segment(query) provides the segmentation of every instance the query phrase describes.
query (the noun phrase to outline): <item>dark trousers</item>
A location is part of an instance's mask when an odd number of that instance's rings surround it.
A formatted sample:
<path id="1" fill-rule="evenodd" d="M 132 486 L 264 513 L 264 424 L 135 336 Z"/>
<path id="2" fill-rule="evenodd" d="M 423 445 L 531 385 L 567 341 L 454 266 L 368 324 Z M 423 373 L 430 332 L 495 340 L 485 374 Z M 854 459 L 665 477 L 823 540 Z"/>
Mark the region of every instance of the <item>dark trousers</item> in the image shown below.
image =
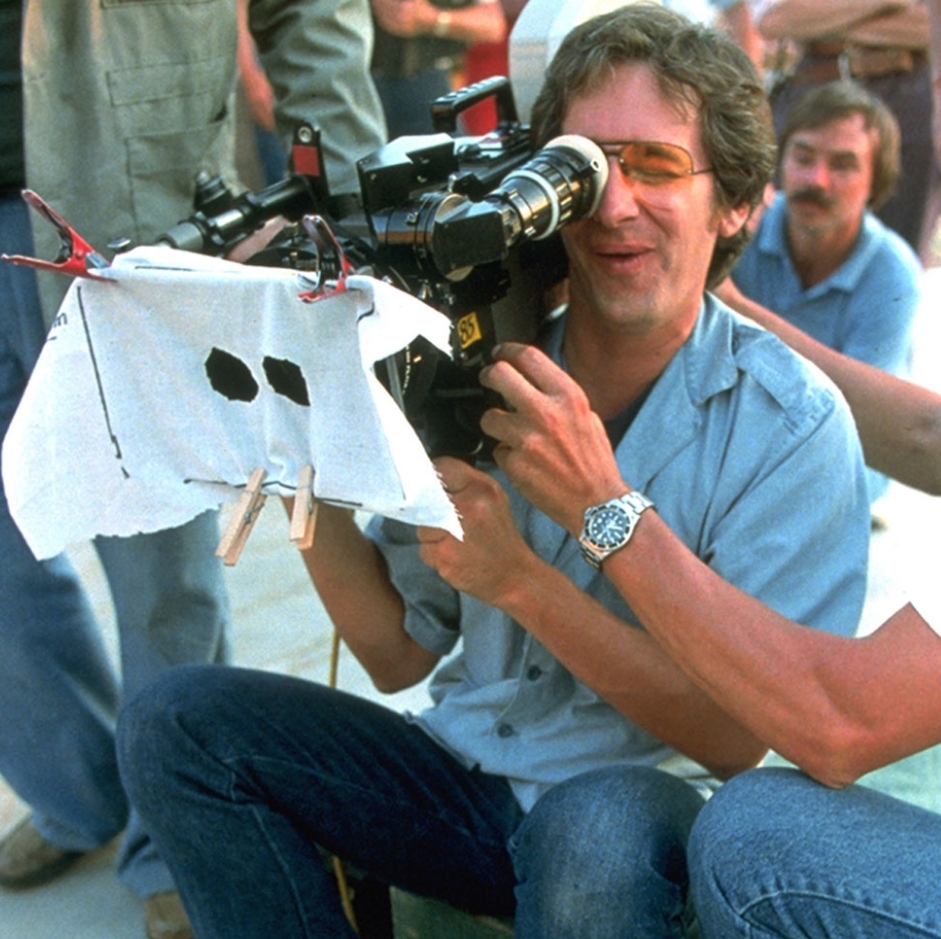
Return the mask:
<path id="1" fill-rule="evenodd" d="M 685 841 L 704 799 L 687 782 L 651 767 L 615 765 L 587 771 L 554 785 L 525 816 L 506 780 L 463 765 L 403 716 L 377 704 L 310 682 L 272 673 L 206 666 L 174 668 L 126 707 L 119 725 L 119 762 L 128 790 L 173 873 L 195 930 L 202 939 L 314 939 L 354 939 L 319 849 L 338 855 L 366 876 L 476 912 L 514 917 L 517 939 L 681 939 L 689 934 Z"/>

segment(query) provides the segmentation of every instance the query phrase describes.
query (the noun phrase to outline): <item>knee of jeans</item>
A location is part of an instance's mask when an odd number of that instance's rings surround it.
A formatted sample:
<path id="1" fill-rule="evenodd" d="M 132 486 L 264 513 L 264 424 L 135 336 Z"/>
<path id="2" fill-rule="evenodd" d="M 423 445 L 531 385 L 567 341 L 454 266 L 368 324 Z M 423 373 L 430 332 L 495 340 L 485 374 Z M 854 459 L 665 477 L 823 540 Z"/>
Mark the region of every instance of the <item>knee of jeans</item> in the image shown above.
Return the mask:
<path id="1" fill-rule="evenodd" d="M 791 838 L 801 812 L 794 814 L 791 799 L 800 797 L 800 790 L 816 785 L 798 771 L 782 768 L 768 768 L 746 772 L 724 784 L 709 800 L 697 818 L 690 836 L 687 853 L 691 881 L 698 908 L 707 896 L 728 897 L 732 884 L 739 881 L 738 873 L 754 866 L 757 858 L 773 859 Z"/>
<path id="2" fill-rule="evenodd" d="M 217 666 L 177 666 L 164 672 L 130 699 L 122 708 L 116 728 L 116 747 L 122 780 L 134 804 L 145 803 L 154 775 L 176 764 L 175 755 L 180 747 L 181 726 L 178 715 L 203 707 L 207 702 L 207 687 Z"/>
<path id="3" fill-rule="evenodd" d="M 665 879 L 685 883 L 685 844 L 694 820 L 703 803 L 702 797 L 684 781 L 646 767 L 610 767 L 560 783 L 539 800 L 509 844 L 520 875 L 541 876 L 551 868 L 550 881 L 571 871 L 573 877 L 600 884 L 609 879 L 624 889 L 625 880 Z"/>
<path id="4" fill-rule="evenodd" d="M 786 814 L 791 811 L 788 806 L 801 806 L 806 789 L 812 791 L 819 787 L 798 770 L 780 767 L 773 767 L 748 771 L 733 778 L 720 787 L 710 799 L 696 821 L 691 838 L 691 847 L 714 841 L 731 831 L 760 831 L 775 827 L 774 817 L 782 812 Z"/>

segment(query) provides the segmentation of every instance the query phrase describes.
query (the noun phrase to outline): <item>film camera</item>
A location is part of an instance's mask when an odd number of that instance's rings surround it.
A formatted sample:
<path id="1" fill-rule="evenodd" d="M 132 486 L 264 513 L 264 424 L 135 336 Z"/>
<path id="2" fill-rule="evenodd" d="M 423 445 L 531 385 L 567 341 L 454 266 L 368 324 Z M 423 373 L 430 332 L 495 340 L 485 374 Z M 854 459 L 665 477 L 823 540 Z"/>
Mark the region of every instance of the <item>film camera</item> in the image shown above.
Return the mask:
<path id="1" fill-rule="evenodd" d="M 431 456 L 447 454 L 470 460 L 487 455 L 487 444 L 479 428 L 479 418 L 492 402 L 476 378 L 497 341 L 532 341 L 546 315 L 545 290 L 565 277 L 566 261 L 556 231 L 567 222 L 591 215 L 598 203 L 606 179 L 607 160 L 596 144 L 582 137 L 560 137 L 534 153 L 527 128 L 518 121 L 509 80 L 498 76 L 440 98 L 430 107 L 435 134 L 398 138 L 357 163 L 361 191 L 358 196 L 330 196 L 316 128 L 305 124 L 296 129 L 292 153 L 292 174 L 264 190 L 235 197 L 218 178 L 199 180 L 194 213 L 157 240 L 184 250 L 221 255 L 273 217 L 285 216 L 292 224 L 249 262 L 301 270 L 323 287 L 350 271 L 385 279 L 447 315 L 452 323 L 453 358 L 449 358 L 420 338 L 396 356 L 377 364 L 377 375 L 406 414 Z M 498 126 L 483 138 L 457 135 L 459 113 L 492 95 L 496 99 Z"/>

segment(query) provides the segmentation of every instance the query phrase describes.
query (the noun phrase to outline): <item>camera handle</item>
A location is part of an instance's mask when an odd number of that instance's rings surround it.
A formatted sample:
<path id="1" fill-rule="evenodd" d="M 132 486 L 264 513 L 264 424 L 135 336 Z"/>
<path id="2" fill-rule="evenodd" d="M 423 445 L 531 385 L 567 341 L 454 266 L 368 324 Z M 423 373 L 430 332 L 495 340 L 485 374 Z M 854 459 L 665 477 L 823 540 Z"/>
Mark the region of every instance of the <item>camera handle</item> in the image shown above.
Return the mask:
<path id="1" fill-rule="evenodd" d="M 495 97 L 499 125 L 518 123 L 515 101 L 509 79 L 503 76 L 494 76 L 437 98 L 430 107 L 434 131 L 455 134 L 459 131 L 457 121 L 459 114 L 476 104 L 490 97 Z"/>

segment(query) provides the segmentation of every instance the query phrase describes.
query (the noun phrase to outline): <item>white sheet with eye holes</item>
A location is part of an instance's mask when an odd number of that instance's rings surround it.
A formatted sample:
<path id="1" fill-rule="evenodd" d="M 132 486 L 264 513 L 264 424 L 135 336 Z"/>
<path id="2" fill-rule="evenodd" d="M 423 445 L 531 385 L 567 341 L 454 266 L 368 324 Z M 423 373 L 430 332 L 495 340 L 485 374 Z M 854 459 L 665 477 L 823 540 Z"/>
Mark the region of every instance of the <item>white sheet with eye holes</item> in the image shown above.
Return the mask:
<path id="1" fill-rule="evenodd" d="M 76 279 L 67 294 L 4 442 L 2 471 L 11 512 L 36 557 L 50 557 L 71 543 L 99 535 L 127 535 L 175 526 L 238 496 L 256 466 L 266 469 L 265 494 L 292 495 L 302 465 L 315 467 L 314 497 L 418 524 L 445 528 L 460 537 L 460 523 L 416 434 L 372 372 L 372 363 L 403 348 L 420 334 L 447 352 L 450 323 L 445 316 L 391 285 L 366 277 L 349 277 L 346 290 L 312 302 L 301 298 L 311 287 L 297 271 L 246 266 L 163 247 L 145 247 L 117 257 L 108 280 Z"/>

